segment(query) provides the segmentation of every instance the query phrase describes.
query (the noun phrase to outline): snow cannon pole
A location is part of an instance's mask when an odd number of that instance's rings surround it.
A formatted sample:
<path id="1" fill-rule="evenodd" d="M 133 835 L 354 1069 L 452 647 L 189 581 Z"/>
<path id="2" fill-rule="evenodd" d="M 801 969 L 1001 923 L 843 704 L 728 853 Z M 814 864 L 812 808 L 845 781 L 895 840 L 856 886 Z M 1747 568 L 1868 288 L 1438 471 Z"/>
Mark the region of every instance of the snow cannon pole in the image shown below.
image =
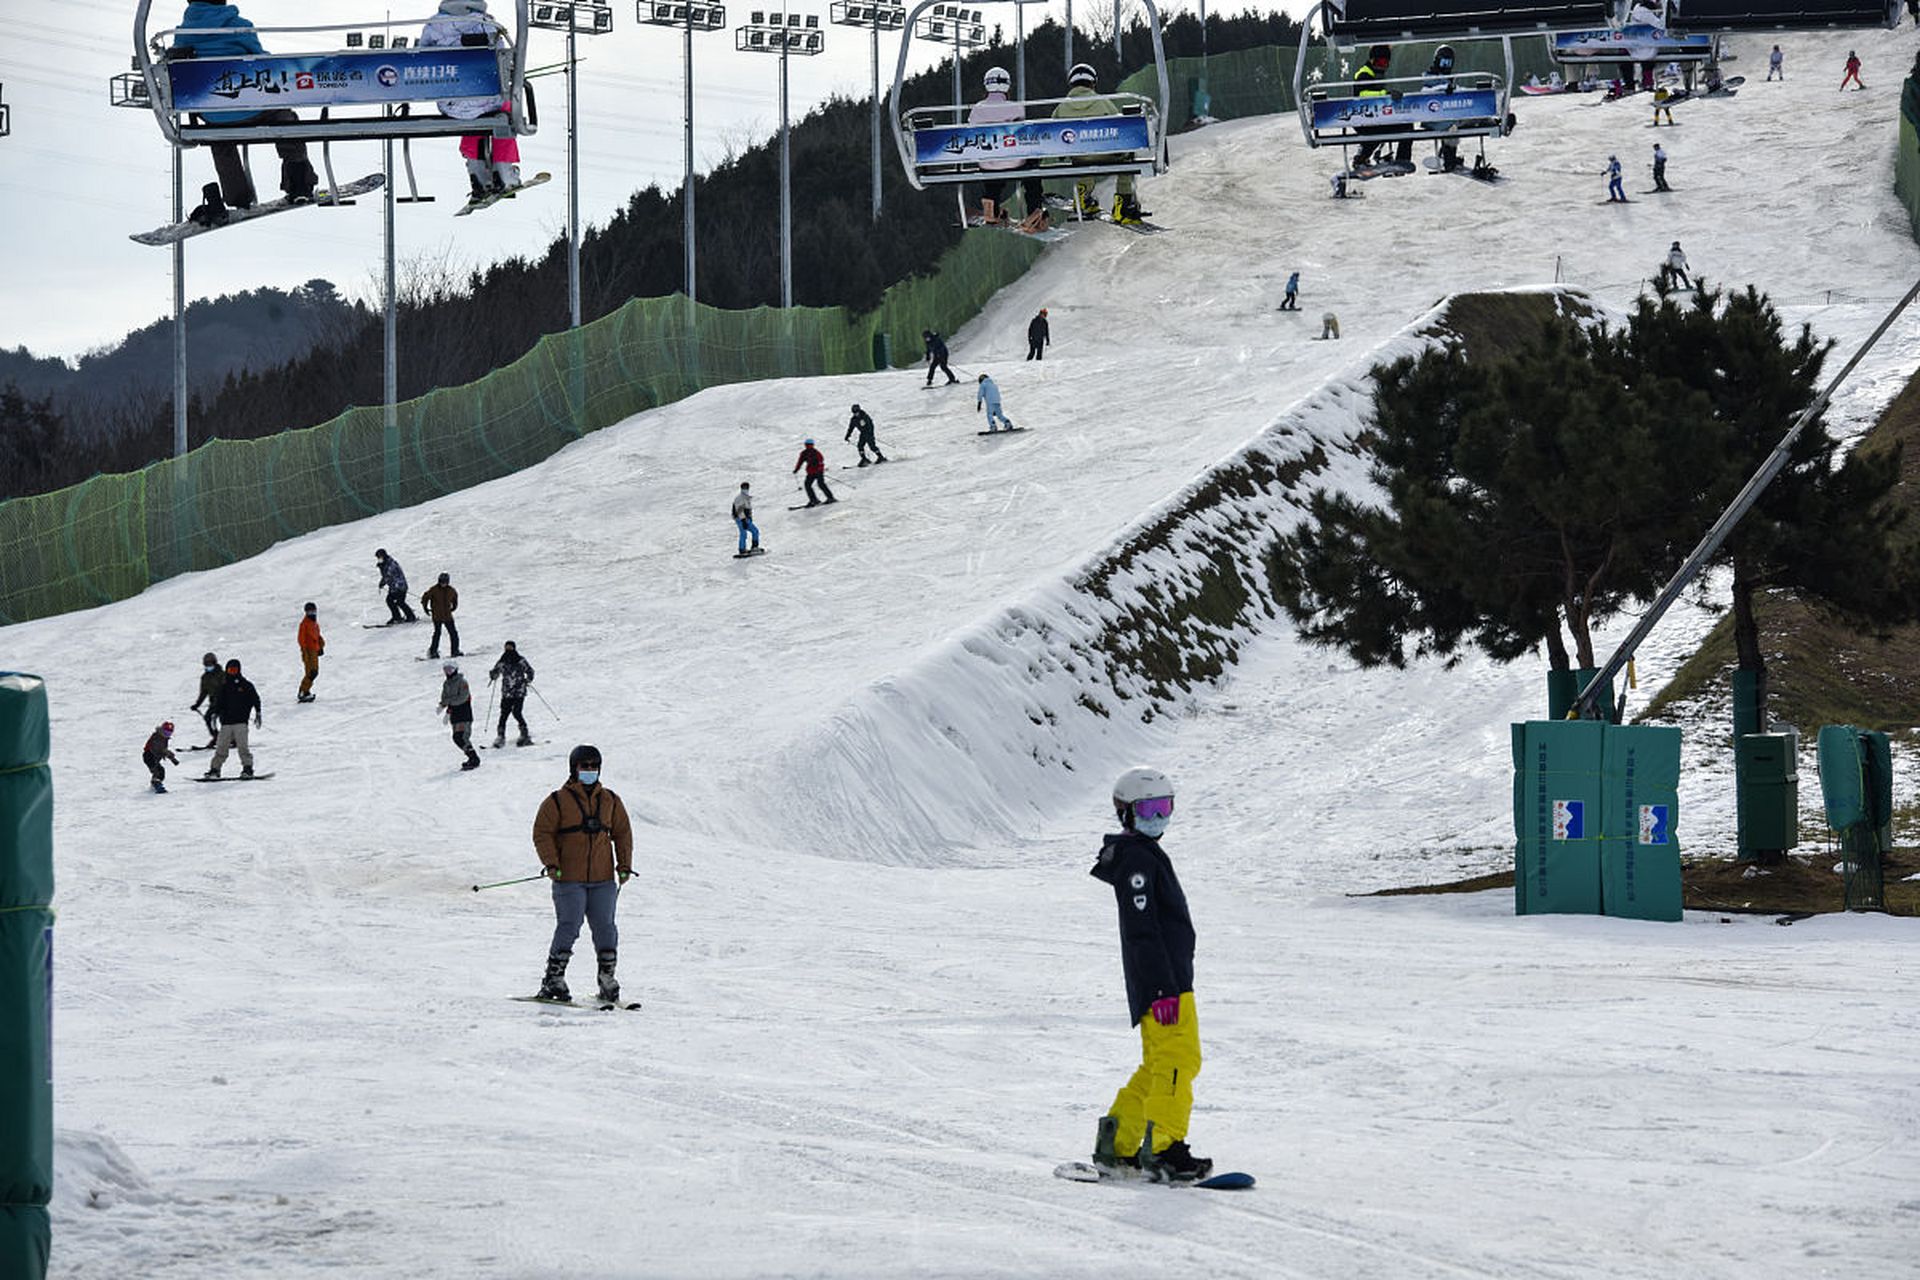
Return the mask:
<path id="1" fill-rule="evenodd" d="M 536 880 L 548 879 L 545 872 L 537 875 L 487 884 L 476 884 L 471 887 L 472 891 L 477 892 L 484 890 L 530 882 Z"/>
<path id="2" fill-rule="evenodd" d="M 530 684 L 529 689 L 541 703 L 555 718 L 556 722 L 560 722 L 561 718 L 538 692 L 537 688 Z"/>

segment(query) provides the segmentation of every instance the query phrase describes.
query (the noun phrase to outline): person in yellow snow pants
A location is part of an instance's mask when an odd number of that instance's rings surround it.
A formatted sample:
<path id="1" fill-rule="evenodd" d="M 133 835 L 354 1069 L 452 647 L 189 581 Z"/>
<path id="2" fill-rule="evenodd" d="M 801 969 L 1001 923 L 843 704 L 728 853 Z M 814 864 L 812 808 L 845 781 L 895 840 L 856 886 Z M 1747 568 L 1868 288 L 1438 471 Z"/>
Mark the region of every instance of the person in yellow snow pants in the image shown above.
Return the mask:
<path id="1" fill-rule="evenodd" d="M 1115 1120 L 1114 1151 L 1138 1152 L 1151 1124 L 1153 1153 L 1162 1155 L 1172 1143 L 1186 1139 L 1193 1105 L 1193 1081 L 1201 1069 L 1202 1057 L 1193 992 L 1183 992 L 1174 1003 L 1176 1019 L 1164 1026 L 1152 1014 L 1139 1023 L 1142 1045 L 1142 1062 L 1115 1097 L 1108 1114 Z"/>

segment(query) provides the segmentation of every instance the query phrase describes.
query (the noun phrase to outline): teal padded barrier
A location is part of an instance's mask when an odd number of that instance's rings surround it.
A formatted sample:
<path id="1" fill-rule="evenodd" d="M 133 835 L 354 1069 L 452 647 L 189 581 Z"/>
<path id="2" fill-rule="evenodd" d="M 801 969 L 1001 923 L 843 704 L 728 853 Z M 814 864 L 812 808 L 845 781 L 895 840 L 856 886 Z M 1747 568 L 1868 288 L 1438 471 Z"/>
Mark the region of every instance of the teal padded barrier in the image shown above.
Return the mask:
<path id="1" fill-rule="evenodd" d="M 0 671 L 0 1276 L 10 1280 L 44 1280 L 50 1253 L 49 1204 L 53 1178 L 51 996 L 53 912 L 52 804 L 47 699 L 42 681 L 35 676 Z"/>

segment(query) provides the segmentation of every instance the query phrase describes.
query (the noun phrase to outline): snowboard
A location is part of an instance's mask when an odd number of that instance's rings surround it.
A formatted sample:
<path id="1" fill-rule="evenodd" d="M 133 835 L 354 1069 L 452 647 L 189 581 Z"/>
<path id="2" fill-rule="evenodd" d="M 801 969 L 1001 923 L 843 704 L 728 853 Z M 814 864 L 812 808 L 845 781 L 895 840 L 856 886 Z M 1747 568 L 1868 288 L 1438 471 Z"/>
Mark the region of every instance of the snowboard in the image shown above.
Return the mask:
<path id="1" fill-rule="evenodd" d="M 532 1003 L 580 1012 L 636 1011 L 642 1008 L 641 1002 L 604 1002 L 595 997 L 580 1001 L 561 1001 L 538 996 L 511 997 L 514 1001 Z"/>
<path id="2" fill-rule="evenodd" d="M 1110 1169 L 1087 1162 L 1074 1161 L 1055 1166 L 1054 1176 L 1068 1181 L 1089 1182 L 1131 1183 L 1146 1186 L 1162 1186 L 1173 1188 L 1188 1186 L 1208 1190 L 1242 1190 L 1254 1188 L 1256 1181 L 1252 1175 L 1237 1171 L 1214 1174 L 1207 1178 L 1189 1183 L 1175 1182 L 1161 1183 L 1145 1177 L 1136 1169 Z"/>
<path id="3" fill-rule="evenodd" d="M 925 390 L 931 390 L 937 387 L 943 387 L 955 385 L 959 385 L 958 379 L 941 383 L 924 383 L 922 389 Z"/>
<path id="4" fill-rule="evenodd" d="M 1038 231 L 1025 231 L 1014 224 L 989 224 L 976 215 L 968 219 L 967 225 L 969 229 L 986 229 L 1006 232 L 1044 243 L 1050 243 L 1066 238 L 1070 233 L 1066 228 L 1052 227 Z"/>
<path id="5" fill-rule="evenodd" d="M 1352 166 L 1347 172 L 1348 179 L 1363 181 L 1378 177 L 1402 176 L 1413 173 L 1415 169 L 1414 164 L 1389 161 Z"/>
<path id="6" fill-rule="evenodd" d="M 238 775 L 216 777 L 194 776 L 193 781 L 215 783 L 221 782 L 260 781 L 271 779 L 276 775 L 272 772 L 257 773 L 249 777 Z"/>
<path id="7" fill-rule="evenodd" d="M 454 216 L 465 216 L 490 207 L 502 199 L 511 198 L 519 192 L 544 183 L 551 179 L 551 173 L 541 172 L 517 185 L 498 192 L 493 192 L 483 199 L 477 200 L 470 199 L 462 208 L 456 211 Z"/>
<path id="8" fill-rule="evenodd" d="M 128 238 L 138 243 L 153 246 L 170 245 L 206 232 L 225 229 L 248 221 L 298 208 L 316 207 L 345 202 L 357 196 L 372 192 L 383 185 L 384 177 L 380 174 L 371 174 L 339 187 L 336 192 L 324 188 L 316 189 L 313 200 L 296 204 L 284 198 L 257 204 L 249 209 L 230 208 L 228 220 L 218 226 L 204 226 L 188 221 L 165 225 L 148 232 L 133 234 Z"/>
<path id="9" fill-rule="evenodd" d="M 1426 157 L 1422 163 L 1430 173 L 1445 174 L 1449 173 L 1478 180 L 1491 185 L 1496 185 L 1507 180 L 1492 166 L 1476 170 L 1471 164 L 1460 164 L 1450 170 L 1445 168 L 1443 158 L 1437 155 Z"/>
<path id="10" fill-rule="evenodd" d="M 1001 436 L 1023 432 L 1028 429 L 1014 427 L 1009 427 L 994 431 L 982 431 L 975 433 L 980 436 Z"/>
<path id="11" fill-rule="evenodd" d="M 736 552 L 733 558 L 738 559 L 749 559 L 767 554 L 765 547 L 756 547 L 744 552 Z"/>

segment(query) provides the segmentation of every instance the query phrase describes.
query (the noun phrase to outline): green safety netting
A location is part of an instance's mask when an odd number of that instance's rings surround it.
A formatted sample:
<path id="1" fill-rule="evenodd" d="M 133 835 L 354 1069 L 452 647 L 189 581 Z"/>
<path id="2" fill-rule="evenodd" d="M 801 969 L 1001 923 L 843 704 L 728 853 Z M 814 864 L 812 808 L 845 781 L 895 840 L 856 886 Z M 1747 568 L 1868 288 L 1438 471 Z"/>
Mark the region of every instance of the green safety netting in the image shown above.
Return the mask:
<path id="1" fill-rule="evenodd" d="M 1296 111 L 1292 76 L 1299 46 L 1268 46 L 1199 58 L 1183 57 L 1168 60 L 1169 103 L 1167 127 L 1170 132 L 1188 128 L 1194 117 L 1194 103 L 1204 78 L 1211 117 L 1222 120 Z M 1544 82 L 1556 68 L 1544 38 L 1531 36 L 1513 40 L 1514 76 L 1520 84 L 1533 74 Z M 1505 62 L 1498 40 L 1454 41 L 1457 71 L 1504 72 Z M 1389 76 L 1415 76 L 1424 72 L 1441 41 L 1395 43 Z M 1153 97 L 1157 90 L 1154 69 L 1148 67 L 1125 78 L 1117 89 Z M 1319 68 L 1326 79 L 1341 79 L 1338 58 L 1328 71 L 1324 46 L 1308 49 L 1308 74 Z M 1362 55 L 1342 54 L 1356 68 Z"/>
<path id="2" fill-rule="evenodd" d="M 688 305 L 683 297 L 638 299 L 581 329 L 548 336 L 523 358 L 466 386 L 442 389 L 399 405 L 392 439 L 381 407 L 357 408 L 316 427 L 242 441 L 215 441 L 137 472 L 100 476 L 60 491 L 0 502 L 0 625 L 124 599 L 178 573 L 231 563 L 315 529 L 435 498 L 530 466 L 583 434 L 708 387 L 732 382 L 872 370 L 884 346 L 898 364 L 917 359 L 923 329 L 950 332 L 978 313 L 990 297 L 1029 268 L 1043 247 L 1023 237 L 982 230 L 967 234 L 930 275 L 895 284 L 875 312 L 856 317 L 839 308 L 724 310 Z"/>
<path id="3" fill-rule="evenodd" d="M 1920 58 L 1916 58 L 1915 71 L 1904 83 L 1900 107 L 1900 126 L 1895 168 L 1895 192 L 1907 209 L 1916 239 L 1920 237 Z"/>

